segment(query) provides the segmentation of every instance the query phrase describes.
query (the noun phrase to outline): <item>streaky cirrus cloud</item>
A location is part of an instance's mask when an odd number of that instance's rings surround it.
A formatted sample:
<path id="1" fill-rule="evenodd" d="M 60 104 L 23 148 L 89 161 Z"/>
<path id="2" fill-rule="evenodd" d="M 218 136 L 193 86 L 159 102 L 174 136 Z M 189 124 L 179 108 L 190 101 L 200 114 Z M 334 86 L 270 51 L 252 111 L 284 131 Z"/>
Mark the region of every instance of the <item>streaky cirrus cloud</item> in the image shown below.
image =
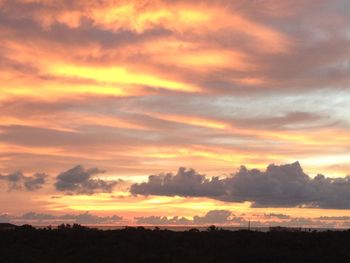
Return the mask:
<path id="1" fill-rule="evenodd" d="M 270 164 L 264 172 L 257 169 L 248 169 L 242 165 L 239 171 L 226 178 L 221 178 L 217 177 L 207 178 L 192 169 L 179 168 L 176 174 L 169 173 L 149 176 L 148 181 L 143 183 L 137 183 L 130 186 L 130 193 L 137 195 L 156 195 L 165 196 L 206 197 L 220 200 L 228 202 L 251 202 L 253 207 L 311 207 L 341 209 L 350 209 L 350 180 L 349 176 L 342 178 L 330 178 L 320 174 L 313 178 L 304 173 L 299 163 L 295 163 L 277 166 L 279 165 Z"/>
<path id="2" fill-rule="evenodd" d="M 59 191 L 62 191 L 69 194 L 87 194 L 89 195 L 103 192 L 108 193 L 112 192 L 113 188 L 118 184 L 118 181 L 110 180 L 104 180 L 97 178 L 92 177 L 98 174 L 104 173 L 104 171 L 97 168 L 86 169 L 82 166 L 79 165 L 59 174 L 56 178 L 55 188 Z"/>
<path id="3" fill-rule="evenodd" d="M 144 92 L 143 86 L 157 92 L 162 89 L 169 90 L 199 92 L 204 90 L 211 93 L 246 93 L 273 90 L 309 89 L 328 88 L 329 86 L 346 87 L 349 80 L 346 74 L 348 67 L 343 60 L 344 54 L 348 56 L 347 16 L 339 11 L 335 6 L 342 6 L 345 10 L 349 7 L 340 0 L 333 4 L 323 0 L 321 5 L 316 1 L 300 1 L 296 4 L 291 4 L 284 0 L 282 4 L 277 4 L 273 1 L 253 3 L 249 1 L 200 1 L 200 5 L 194 1 L 103 1 L 96 3 L 88 1 L 78 1 L 74 3 L 48 1 L 4 1 L 1 8 L 6 50 L 4 53 L 6 74 L 12 74 L 16 68 L 27 77 L 26 70 L 37 77 L 28 79 L 36 82 L 37 88 L 61 96 L 71 92 L 82 94 L 126 96 L 131 95 L 149 95 L 153 92 Z M 22 94 L 32 95 L 31 89 L 6 82 Z M 40 47 L 31 53 L 32 47 L 20 43 L 19 39 L 34 42 Z M 321 17 L 326 14 L 337 19 L 326 24 Z M 65 88 L 64 81 L 76 86 L 74 90 Z M 74 52 L 67 51 L 66 46 L 73 48 Z M 47 45 L 54 42 L 49 51 Z M 333 38 L 329 36 L 336 31 Z M 302 60 L 304 67 L 299 66 Z M 82 43 L 88 45 L 84 49 Z M 5 91 L 11 95 L 13 91 Z M 169 69 L 173 69 L 171 75 Z"/>
<path id="4" fill-rule="evenodd" d="M 6 182 L 7 182 L 9 191 L 16 190 L 20 190 L 35 191 L 41 188 L 42 188 L 45 183 L 45 179 L 49 176 L 47 174 L 43 173 L 36 173 L 31 176 L 26 176 L 21 172 L 16 172 L 6 175 L 1 175 L 0 173 L 0 180 Z"/>

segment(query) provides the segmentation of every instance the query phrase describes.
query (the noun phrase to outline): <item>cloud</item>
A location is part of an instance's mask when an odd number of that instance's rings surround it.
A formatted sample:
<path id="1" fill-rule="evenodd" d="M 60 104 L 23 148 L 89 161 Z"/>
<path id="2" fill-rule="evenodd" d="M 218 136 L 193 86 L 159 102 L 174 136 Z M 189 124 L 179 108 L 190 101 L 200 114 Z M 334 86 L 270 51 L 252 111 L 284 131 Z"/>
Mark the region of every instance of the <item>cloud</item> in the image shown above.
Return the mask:
<path id="1" fill-rule="evenodd" d="M 147 183 L 135 184 L 131 185 L 130 191 L 132 194 L 151 195 L 176 196 L 174 195 L 185 196 L 199 196 L 217 197 L 222 195 L 222 190 L 223 188 L 222 181 L 220 181 L 218 177 L 214 177 L 210 180 L 205 178 L 205 176 L 198 173 L 192 169 L 187 169 L 181 166 L 175 175 L 171 173 L 155 175 L 150 175 Z"/>
<path id="2" fill-rule="evenodd" d="M 329 182 L 323 183 L 336 191 L 323 198 L 310 192 L 328 191 L 309 182 L 297 194 L 296 179 L 286 188 L 286 182 L 262 174 L 253 179 L 267 181 L 266 185 L 248 183 L 249 174 L 241 180 L 206 179 L 198 172 L 179 171 L 178 175 L 157 185 L 158 172 L 172 170 L 180 164 L 214 174 L 229 173 L 230 169 L 243 163 L 253 167 L 271 162 L 281 163 L 297 157 L 309 160 L 307 169 L 314 171 L 317 163 L 323 173 L 333 171 L 339 174 L 347 169 L 349 142 L 349 115 L 344 113 L 350 98 L 349 88 L 349 4 L 342 0 L 328 1 L 265 1 L 227 0 L 199 1 L 143 1 L 87 0 L 65 1 L 39 0 L 0 0 L 0 65 L 2 89 L 0 99 L 0 155 L 1 171 L 34 170 L 38 167 L 56 175 L 62 165 L 72 167 L 80 163 L 92 163 L 113 173 L 127 176 L 155 174 L 154 183 L 132 187 L 134 193 L 163 195 L 200 196 L 230 201 L 251 201 L 254 206 L 297 206 L 302 205 L 338 207 L 340 200 L 345 200 L 341 206 L 348 207 L 344 192 L 338 200 L 330 200 L 331 196 L 337 196 L 340 188 Z M 61 180 L 57 183 L 62 192 L 74 193 L 107 191 L 109 181 L 95 179 L 94 174 L 87 181 L 74 183 Z M 280 187 L 282 193 L 271 192 L 269 201 L 265 192 Z M 283 201 L 289 194 L 291 202 Z M 186 93 L 194 88 L 198 93 Z"/>
<path id="3" fill-rule="evenodd" d="M 240 214 L 240 215 L 236 214 L 228 210 L 212 210 L 201 216 L 194 216 L 190 219 L 183 217 L 175 216 L 171 217 L 161 216 L 135 217 L 134 219 L 136 223 L 142 225 L 165 226 L 192 226 L 200 226 L 217 225 L 238 227 L 247 228 L 249 223 L 253 229 L 257 227 L 283 226 L 290 227 L 316 227 L 333 228 L 346 227 L 350 225 L 349 218 L 345 218 L 332 220 L 327 218 L 317 217 L 318 218 L 295 217 L 279 214 L 256 214 L 251 219 L 249 215 Z"/>
<path id="4" fill-rule="evenodd" d="M 270 214 L 264 214 L 264 217 L 267 218 L 274 219 L 272 218 L 283 219 L 288 219 L 292 218 L 288 215 L 282 214 L 272 213 L 268 213 Z"/>
<path id="5" fill-rule="evenodd" d="M 299 163 L 296 162 L 291 164 L 281 165 L 280 166 L 272 164 L 267 167 L 266 171 L 262 172 L 257 169 L 248 169 L 242 166 L 238 172 L 228 177 L 221 179 L 214 177 L 207 179 L 204 175 L 198 174 L 195 170 L 191 169 L 180 168 L 176 174 L 169 173 L 149 176 L 148 181 L 144 183 L 138 183 L 131 185 L 130 192 L 136 195 L 158 195 L 165 196 L 206 197 L 220 200 L 228 202 L 251 202 L 252 207 L 312 207 L 342 209 L 350 209 L 350 177 L 340 178 L 328 178 L 320 174 L 313 178 L 304 173 Z"/>
<path id="6" fill-rule="evenodd" d="M 148 216 L 146 217 L 135 217 L 134 219 L 136 223 L 136 224 L 145 225 L 143 224 L 150 225 L 188 225 L 192 222 L 190 220 L 184 217 L 177 217 L 177 216 L 170 218 L 172 217 L 160 216 Z"/>
<path id="7" fill-rule="evenodd" d="M 79 214 L 71 214 L 55 215 L 47 213 L 28 212 L 20 216 L 12 216 L 4 214 L 0 216 L 0 222 L 2 221 L 18 223 L 25 224 L 25 223 L 34 224 L 55 224 L 53 225 L 64 223 L 74 223 L 86 225 L 103 224 L 113 224 L 121 222 L 123 219 L 123 217 L 115 215 L 107 216 L 100 216 L 92 214 L 88 212 L 83 213 Z"/>
<path id="8" fill-rule="evenodd" d="M 58 218 L 55 216 L 50 214 L 38 213 L 32 212 L 28 212 L 17 218 L 17 219 L 32 220 L 40 220 L 38 221 L 44 220 L 48 220 Z"/>
<path id="9" fill-rule="evenodd" d="M 261 172 L 256 169 L 249 170 L 245 167 L 242 166 L 239 171 L 231 177 L 224 179 L 225 183 L 225 194 L 220 198 L 224 200 L 240 202 L 248 201 L 253 202 L 253 206 L 282 206 L 297 206 L 303 204 L 303 202 L 310 203 L 312 198 L 310 195 L 308 187 L 308 183 L 310 179 L 302 170 L 298 162 L 288 165 L 283 165 L 279 166 L 273 165 L 268 166 L 265 172 Z"/>
<path id="10" fill-rule="evenodd" d="M 105 173 L 97 168 L 86 169 L 79 165 L 75 167 L 59 174 L 56 178 L 56 182 L 55 184 L 56 190 L 61 191 L 72 194 L 87 194 L 89 195 L 103 192 L 108 193 L 112 192 L 113 188 L 117 185 L 118 181 L 97 179 L 93 178 L 92 177 L 98 174 Z"/>
<path id="11" fill-rule="evenodd" d="M 319 219 L 322 220 L 339 221 L 337 220 L 342 221 L 350 221 L 350 216 L 320 216 Z"/>
<path id="12" fill-rule="evenodd" d="M 224 224 L 229 222 L 230 220 L 231 212 L 226 210 L 214 210 L 210 211 L 205 215 L 201 217 L 202 216 L 194 216 L 193 219 L 193 223 L 196 224 Z"/>
<path id="13" fill-rule="evenodd" d="M 23 175 L 24 174 L 20 172 L 16 172 L 11 174 L 5 175 L 0 175 L 0 180 L 6 181 L 8 184 L 8 188 L 10 191 L 13 190 L 20 190 L 35 191 L 41 188 L 45 183 L 45 178 L 49 175 L 47 175 L 43 173 L 35 173 L 35 174 L 31 176 L 27 176 Z"/>
<path id="14" fill-rule="evenodd" d="M 347 6 L 340 0 L 319 5 L 317 1 L 224 1 L 201 1 L 200 5 L 195 1 L 86 1 L 9 0 L 2 2 L 0 13 L 0 37 L 3 41 L 0 56 L 1 81 L 7 89 L 1 91 L 0 141 L 4 148 L 4 169 L 9 172 L 17 168 L 13 165 L 33 169 L 44 163 L 54 172 L 63 163 L 70 165 L 94 161 L 103 153 L 104 157 L 98 165 L 121 172 L 150 174 L 153 164 L 157 164 L 157 172 L 170 165 L 172 170 L 180 155 L 184 165 L 202 164 L 201 169 L 213 172 L 213 167 L 223 164 L 226 172 L 229 165 L 263 163 L 271 156 L 278 156 L 277 162 L 289 160 L 291 154 L 307 158 L 318 154 L 325 143 L 323 132 L 315 128 L 327 128 L 327 144 L 332 144 L 332 152 L 345 158 L 348 145 L 339 142 L 349 131 L 324 126 L 330 123 L 347 122 L 348 117 L 340 112 L 346 105 L 349 94 L 339 95 L 338 85 L 348 86 L 349 79 L 347 58 L 349 53 Z M 161 89 L 163 82 L 201 88 L 205 93 L 189 93 Z M 309 95 L 304 92 L 309 89 L 328 88 L 331 97 L 321 92 L 322 99 L 315 99 L 315 89 Z M 213 129 L 212 121 L 223 122 L 222 129 Z M 285 108 L 298 105 L 298 112 Z M 168 117 L 175 114 L 183 116 L 175 120 Z M 289 99 L 291 94 L 297 95 L 296 102 Z M 198 153 L 194 147 L 210 150 Z M 233 163 L 231 156 L 243 156 Z M 134 90 L 134 81 L 142 86 Z M 156 118 L 155 112 L 163 114 L 162 118 Z M 317 143 L 307 144 L 310 137 Z M 325 121 L 323 113 L 332 117 Z M 280 135 L 280 128 L 289 133 Z M 150 77 L 163 81 L 148 81 Z M 328 130 L 334 130 L 333 134 L 328 137 Z M 323 17 L 337 18 L 324 21 Z M 230 156 L 219 156 L 224 151 Z M 188 121 L 198 116 L 200 120 Z"/>
<path id="15" fill-rule="evenodd" d="M 0 214 L 0 223 L 9 223 L 11 220 L 11 216 L 7 214 Z"/>
<path id="16" fill-rule="evenodd" d="M 273 165 L 268 166 L 264 173 L 256 169 L 249 170 L 245 167 L 241 167 L 240 171 L 232 176 L 225 179 L 226 193 L 222 196 L 222 200 L 243 202 L 248 201 L 252 202 L 252 207 L 292 207 L 301 206 L 327 208 L 331 208 L 346 209 L 350 207 L 350 182 L 349 177 L 341 178 L 327 178 L 323 175 L 317 175 L 314 179 L 304 173 L 299 163 L 295 163 L 281 166 Z"/>
<path id="17" fill-rule="evenodd" d="M 118 222 L 122 220 L 122 217 L 116 215 L 103 217 L 90 214 L 91 213 L 85 212 L 87 213 L 80 214 L 76 216 L 76 223 L 81 224 L 100 224 L 113 223 Z"/>
<path id="18" fill-rule="evenodd" d="M 194 216 L 190 219 L 184 217 L 174 216 L 173 217 L 161 216 L 135 217 L 134 219 L 136 223 L 142 225 L 165 226 L 201 226 L 216 225 L 236 227 L 247 228 L 249 223 L 252 229 L 262 227 L 266 228 L 267 227 L 273 226 L 317 228 L 346 228 L 350 226 L 350 217 L 316 217 L 312 218 L 304 217 L 294 217 L 282 214 L 258 214 L 252 215 L 236 214 L 228 210 L 212 210 L 201 216 Z"/>
<path id="19" fill-rule="evenodd" d="M 296 112 L 289 112 L 283 115 L 277 116 L 262 117 L 256 118 L 232 119 L 232 123 L 241 127 L 268 128 L 266 129 L 282 129 L 286 130 L 289 128 L 295 129 L 296 128 L 322 126 L 331 124 L 329 121 L 329 117 L 325 116 L 321 116 L 316 114 L 312 114 L 308 112 L 294 111 Z"/>
<path id="20" fill-rule="evenodd" d="M 134 218 L 134 222 L 139 225 L 168 226 L 202 226 L 215 225 L 241 227 L 246 228 L 249 222 L 252 228 L 258 227 L 281 226 L 291 227 L 340 228 L 346 228 L 350 226 L 350 217 L 346 216 L 323 217 L 325 216 L 311 218 L 305 217 L 297 217 L 281 214 L 256 214 L 252 215 L 242 214 L 237 214 L 228 210 L 212 210 L 203 215 L 196 215 L 191 218 L 176 216 L 142 216 Z M 74 224 L 74 223 L 86 225 L 102 225 L 115 224 L 119 225 L 124 222 L 123 217 L 117 215 L 101 216 L 92 214 L 88 212 L 77 214 L 64 214 L 58 215 L 47 213 L 28 212 L 20 216 L 16 216 L 4 213 L 0 215 L 0 223 L 28 224 L 37 225 L 56 225 L 64 223 Z"/>
<path id="21" fill-rule="evenodd" d="M 219 224 L 227 224 L 232 222 L 231 215 L 233 214 L 229 211 L 225 210 L 212 210 L 201 216 L 194 216 L 191 220 L 184 217 L 180 217 L 176 216 L 172 217 L 160 216 L 136 217 L 134 219 L 137 224 L 162 225 L 196 225 Z"/>
<path id="22" fill-rule="evenodd" d="M 170 66 L 181 78 L 206 86 L 211 92 L 221 91 L 228 93 L 263 91 L 273 86 L 274 90 L 315 87 L 337 85 L 336 79 L 341 79 L 344 84 L 348 83 L 347 68 L 342 62 L 344 54 L 348 55 L 347 19 L 346 13 L 339 12 L 339 5 L 347 10 L 348 6 L 339 1 L 320 5 L 315 2 L 300 1 L 296 4 L 285 3 L 277 4 L 272 1 L 262 1 L 252 4 L 247 1 L 202 1 L 200 6 L 194 1 L 102 1 L 98 3 L 87 1 L 75 1 L 75 3 L 57 3 L 41 1 L 4 1 L 1 16 L 6 33 L 5 38 L 16 40 L 18 45 L 21 40 L 34 41 L 50 55 L 58 50 L 67 52 L 66 46 L 79 46 L 78 54 L 74 56 L 68 55 L 76 62 L 98 61 L 102 64 L 118 58 L 125 58 L 138 66 L 147 66 L 158 72 L 166 72 Z M 324 23 L 323 16 L 335 17 L 334 22 Z M 247 69 L 238 65 L 248 63 L 254 66 Z M 36 65 L 37 56 L 33 56 L 31 63 Z M 228 57 L 231 53 L 244 55 Z M 333 31 L 338 32 L 332 37 L 328 37 Z M 301 69 L 299 65 L 300 61 L 306 66 Z M 83 56 L 83 46 L 87 47 Z M 117 49 L 122 45 L 122 51 Z M 199 65 L 194 68 L 193 63 Z M 115 63 L 124 63 L 119 60 Z"/>

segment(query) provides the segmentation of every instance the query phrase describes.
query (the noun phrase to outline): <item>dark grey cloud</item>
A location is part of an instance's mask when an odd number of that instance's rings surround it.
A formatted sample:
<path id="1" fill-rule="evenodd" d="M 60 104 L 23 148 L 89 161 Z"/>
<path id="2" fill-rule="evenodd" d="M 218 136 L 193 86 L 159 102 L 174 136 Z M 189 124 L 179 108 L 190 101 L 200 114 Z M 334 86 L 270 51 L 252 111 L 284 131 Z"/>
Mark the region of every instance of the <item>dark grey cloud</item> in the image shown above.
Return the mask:
<path id="1" fill-rule="evenodd" d="M 252 207 L 314 207 L 340 209 L 350 209 L 350 176 L 342 178 L 330 178 L 320 174 L 313 178 L 304 173 L 299 163 L 296 162 L 291 164 L 281 165 L 280 166 L 272 164 L 267 167 L 266 171 L 261 171 L 257 169 L 250 170 L 242 166 L 239 171 L 226 178 L 221 179 L 217 177 L 213 177 L 209 179 L 192 169 L 180 168 L 177 174 L 167 173 L 169 174 L 150 175 L 146 183 L 138 183 L 131 185 L 130 192 L 136 195 L 156 195 L 167 196 L 206 197 L 220 200 L 228 202 L 244 202 L 248 201 L 252 203 Z"/>
<path id="2" fill-rule="evenodd" d="M 218 197 L 222 195 L 222 191 L 224 187 L 223 183 L 218 177 L 214 177 L 210 179 L 206 179 L 205 176 L 198 173 L 192 169 L 187 169 L 183 167 L 178 169 L 176 174 L 169 173 L 156 175 L 150 175 L 146 183 L 135 184 L 131 185 L 130 191 L 132 194 L 151 195 L 173 196 L 177 195 L 182 196 L 203 196 Z"/>
<path id="3" fill-rule="evenodd" d="M 268 166 L 265 172 L 262 172 L 256 169 L 248 170 L 246 167 L 242 166 L 238 172 L 230 177 L 224 179 L 225 184 L 224 193 L 220 198 L 220 199 L 228 201 L 241 202 L 248 201 L 253 202 L 252 206 L 282 206 L 297 206 L 303 204 L 305 201 L 310 204 L 310 193 L 308 187 L 308 183 L 310 179 L 302 170 L 298 162 L 288 165 L 283 165 L 279 166 L 273 165 Z"/>
<path id="4" fill-rule="evenodd" d="M 6 175 L 0 175 L 0 180 L 7 182 L 9 191 L 10 190 L 20 190 L 35 191 L 41 188 L 45 184 L 45 180 L 47 176 L 47 175 L 43 173 L 38 173 L 31 175 L 33 176 L 28 176 L 22 175 L 24 174 L 20 172 L 16 172 Z"/>
<path id="5" fill-rule="evenodd" d="M 103 192 L 108 193 L 112 192 L 113 188 L 117 185 L 118 181 L 108 180 L 104 180 L 97 178 L 92 177 L 98 174 L 104 173 L 105 172 L 97 168 L 86 169 L 79 165 L 60 174 L 56 178 L 56 182 L 55 184 L 56 190 L 65 192 L 69 194 L 88 194 L 90 195 L 96 193 Z"/>

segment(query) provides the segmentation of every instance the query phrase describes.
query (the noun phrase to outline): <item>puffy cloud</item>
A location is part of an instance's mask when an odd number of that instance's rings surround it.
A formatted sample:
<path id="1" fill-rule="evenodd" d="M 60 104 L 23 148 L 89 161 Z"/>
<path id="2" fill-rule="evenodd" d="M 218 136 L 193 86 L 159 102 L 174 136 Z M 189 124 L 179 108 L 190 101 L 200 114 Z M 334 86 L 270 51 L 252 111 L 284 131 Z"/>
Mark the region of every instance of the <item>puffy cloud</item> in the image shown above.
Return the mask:
<path id="1" fill-rule="evenodd" d="M 156 175 L 150 175 L 147 183 L 135 184 L 131 185 L 130 191 L 132 194 L 151 195 L 176 196 L 174 195 L 185 196 L 200 196 L 217 197 L 222 195 L 222 190 L 223 188 L 222 181 L 220 181 L 218 177 L 214 177 L 210 180 L 205 178 L 205 176 L 198 173 L 192 169 L 187 169 L 181 166 L 175 175 L 171 173 Z"/>
<path id="2" fill-rule="evenodd" d="M 231 177 L 224 179 L 225 185 L 225 194 L 219 198 L 229 201 L 240 202 L 249 201 L 253 203 L 253 206 L 282 206 L 296 206 L 310 202 L 313 198 L 313 194 L 309 188 L 309 183 L 310 179 L 307 175 L 303 173 L 301 166 L 297 162 L 292 164 L 279 166 L 273 165 L 268 166 L 265 172 L 262 172 L 256 169 L 249 170 L 245 167 L 242 166 L 239 171 Z"/>
<path id="3" fill-rule="evenodd" d="M 23 175 L 24 174 L 20 172 L 16 172 L 11 174 L 5 175 L 0 175 L 0 180 L 6 181 L 8 183 L 8 187 L 10 191 L 13 190 L 21 190 L 23 189 L 29 191 L 35 191 L 41 188 L 45 183 L 45 179 L 47 175 L 43 173 L 37 173 L 31 176 L 27 176 Z"/>
<path id="4" fill-rule="evenodd" d="M 304 173 L 299 163 L 296 162 L 291 164 L 281 165 L 280 166 L 272 164 L 267 167 L 266 171 L 262 172 L 257 169 L 250 170 L 242 166 L 238 172 L 228 177 L 222 179 L 215 177 L 208 179 L 191 169 L 180 168 L 177 174 L 162 174 L 149 176 L 148 182 L 137 184 L 133 184 L 130 189 L 131 194 L 174 196 L 199 196 L 212 198 L 229 202 L 251 202 L 253 207 L 301 207 L 299 206 L 312 207 L 346 209 L 350 208 L 350 177 L 340 178 L 328 178 L 320 174 L 313 178 Z"/>
<path id="5" fill-rule="evenodd" d="M 318 175 L 313 178 L 304 173 L 299 163 L 298 162 L 291 164 L 278 166 L 274 165 L 270 165 L 265 172 L 261 172 L 255 169 L 251 170 L 242 167 L 238 173 L 226 179 L 227 193 L 222 198 L 223 200 L 244 202 L 242 201 L 250 201 L 254 207 L 287 207 L 302 206 L 328 208 L 346 209 L 350 207 L 350 181 L 349 177 L 341 178 L 327 178 L 323 175 Z"/>
<path id="6" fill-rule="evenodd" d="M 63 191 L 67 193 L 76 194 L 88 194 L 90 195 L 95 193 L 104 192 L 112 192 L 113 188 L 117 185 L 118 181 L 97 179 L 93 178 L 93 176 L 105 172 L 96 168 L 86 169 L 79 165 L 62 173 L 61 173 L 56 177 L 56 181 L 55 186 L 58 191 Z"/>

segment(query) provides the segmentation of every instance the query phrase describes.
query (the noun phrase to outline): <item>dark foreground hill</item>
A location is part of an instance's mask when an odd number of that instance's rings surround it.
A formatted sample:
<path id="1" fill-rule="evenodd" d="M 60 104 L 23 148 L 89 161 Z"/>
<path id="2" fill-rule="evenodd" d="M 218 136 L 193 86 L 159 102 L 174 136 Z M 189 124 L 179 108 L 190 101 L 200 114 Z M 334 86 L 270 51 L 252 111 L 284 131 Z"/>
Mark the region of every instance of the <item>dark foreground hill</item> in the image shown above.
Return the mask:
<path id="1" fill-rule="evenodd" d="M 166 230 L 149 230 L 142 228 L 128 228 L 121 230 L 112 230 L 104 231 L 84 228 L 77 225 L 73 227 L 60 227 L 60 229 L 34 229 L 29 226 L 0 232 L 0 263 L 23 262 L 138 262 L 157 262 L 172 263 L 199 262 L 203 263 L 208 262 L 218 263 L 223 262 L 299 262 L 317 263 L 328 262 L 350 262 L 350 231 L 336 232 L 288 232 L 274 231 L 270 232 L 238 231 L 233 232 L 215 229 L 200 232 L 195 230 L 180 232 L 174 232 Z"/>

